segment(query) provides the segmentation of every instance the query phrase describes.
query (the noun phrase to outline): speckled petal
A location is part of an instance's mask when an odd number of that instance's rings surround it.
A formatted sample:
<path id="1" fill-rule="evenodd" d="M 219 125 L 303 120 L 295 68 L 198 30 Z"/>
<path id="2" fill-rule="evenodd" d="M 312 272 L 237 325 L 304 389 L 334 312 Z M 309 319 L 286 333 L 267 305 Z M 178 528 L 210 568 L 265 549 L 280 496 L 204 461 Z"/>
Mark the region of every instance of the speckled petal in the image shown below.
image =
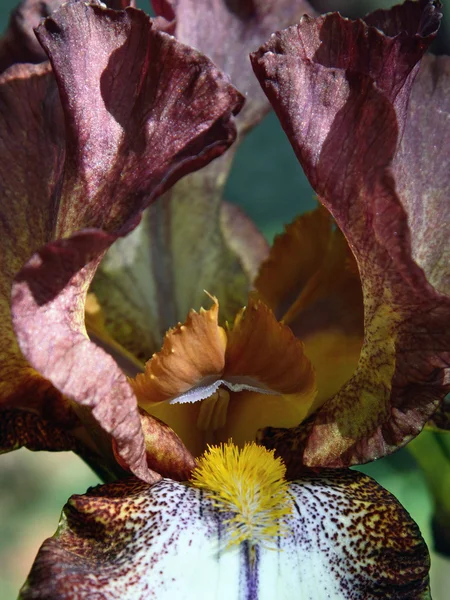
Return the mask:
<path id="1" fill-rule="evenodd" d="M 395 498 L 368 477 L 356 472 L 340 471 L 307 476 L 288 485 L 295 509 L 287 519 L 287 534 L 276 539 L 277 549 L 255 545 L 251 551 L 248 542 L 226 550 L 228 513 L 218 513 L 201 490 L 165 479 L 151 487 L 134 481 L 93 488 L 85 496 L 73 496 L 66 506 L 56 535 L 43 544 L 20 596 L 20 600 L 70 600 L 99 597 L 103 600 L 174 600 L 231 600 L 326 600 L 372 600 L 383 598 L 394 600 L 425 600 L 430 598 L 428 587 L 429 556 L 418 528 Z"/>
<path id="2" fill-rule="evenodd" d="M 0 229 L 2 275 L 0 300 L 2 337 L 1 352 L 8 360 L 1 362 L 1 400 L 4 407 L 39 407 L 35 397 L 28 398 L 30 387 L 18 389 L 31 370 L 24 359 L 73 403 L 75 412 L 95 440 L 94 447 L 115 463 L 110 438 L 115 438 L 117 452 L 133 472 L 149 482 L 159 477 L 148 469 L 143 434 L 135 396 L 115 361 L 87 338 L 84 320 L 84 306 L 87 289 L 100 259 L 111 243 L 137 226 L 143 209 L 183 175 L 211 161 L 231 144 L 236 134 L 231 117 L 242 105 L 242 97 L 207 58 L 157 29 L 143 12 L 130 8 L 125 11 L 110 10 L 100 3 L 68 2 L 38 27 L 37 36 L 50 57 L 53 74 L 48 63 L 40 65 L 14 65 L 2 76 L 0 110 L 1 126 L 0 163 L 3 196 Z M 12 296 L 12 316 L 22 355 L 12 333 L 9 307 L 12 279 L 26 262 L 15 281 Z M 161 425 L 153 419 L 153 428 Z"/>
<path id="3" fill-rule="evenodd" d="M 311 183 L 345 235 L 358 263 L 364 294 L 365 338 L 358 366 L 353 376 L 301 431 L 266 432 L 267 443 L 277 445 L 293 468 L 303 460 L 313 466 L 340 466 L 359 463 L 388 454 L 417 435 L 448 390 L 450 299 L 440 293 L 441 274 L 435 282 L 426 260 L 421 260 L 415 236 L 422 233 L 416 217 L 423 209 L 435 211 L 437 204 L 423 192 L 423 182 L 437 180 L 439 187 L 449 172 L 444 166 L 449 153 L 440 151 L 441 169 L 428 157 L 428 145 L 442 145 L 448 120 L 438 92 L 435 98 L 418 91 L 407 114 L 408 99 L 421 56 L 435 35 L 440 18 L 440 3 L 423 0 L 406 3 L 389 15 L 380 12 L 382 23 L 375 28 L 360 21 L 351 22 L 334 13 L 315 20 L 305 17 L 299 26 L 276 35 L 253 58 L 255 71 L 274 106 Z M 411 144 L 416 153 L 421 142 L 422 163 L 409 163 L 407 179 L 411 190 L 420 189 L 418 196 L 409 196 L 402 181 L 399 142 L 403 132 L 402 144 Z M 408 132 L 410 127 L 423 128 L 414 117 L 416 111 L 436 119 L 436 131 L 421 138 Z M 435 239 L 446 239 L 447 222 L 441 218 Z M 368 21 L 376 25 L 376 15 Z"/>
<path id="4" fill-rule="evenodd" d="M 11 450 L 26 447 L 31 450 L 37 450 L 60 451 L 70 450 L 77 451 L 80 445 L 79 441 L 68 433 L 68 428 L 63 429 L 55 426 L 54 421 L 48 421 L 37 415 L 30 412 L 15 410 L 9 411 L 2 411 L 0 422 L 0 454 Z"/>
<path id="5" fill-rule="evenodd" d="M 441 403 L 437 410 L 433 413 L 432 417 L 428 421 L 426 427 L 431 430 L 444 431 L 450 432 L 450 399 L 447 395 L 446 397 Z"/>

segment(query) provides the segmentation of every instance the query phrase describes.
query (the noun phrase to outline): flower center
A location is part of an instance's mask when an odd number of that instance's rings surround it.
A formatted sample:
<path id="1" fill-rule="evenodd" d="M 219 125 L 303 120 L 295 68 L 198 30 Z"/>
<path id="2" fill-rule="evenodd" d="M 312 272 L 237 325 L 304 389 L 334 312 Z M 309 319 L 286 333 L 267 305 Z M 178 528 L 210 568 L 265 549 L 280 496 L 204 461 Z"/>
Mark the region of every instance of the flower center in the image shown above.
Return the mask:
<path id="1" fill-rule="evenodd" d="M 218 446 L 210 446 L 198 462 L 198 467 L 192 472 L 191 485 L 205 490 L 206 495 L 212 499 L 216 508 L 221 511 L 230 513 L 230 518 L 225 521 L 228 528 L 228 547 L 247 541 L 252 545 L 260 543 L 269 548 L 276 548 L 277 537 L 286 533 L 285 517 L 292 513 L 292 501 L 288 491 L 288 484 L 285 478 L 286 468 L 281 458 L 275 457 L 274 452 L 254 443 L 247 444 L 240 450 L 234 443 L 229 442 Z"/>

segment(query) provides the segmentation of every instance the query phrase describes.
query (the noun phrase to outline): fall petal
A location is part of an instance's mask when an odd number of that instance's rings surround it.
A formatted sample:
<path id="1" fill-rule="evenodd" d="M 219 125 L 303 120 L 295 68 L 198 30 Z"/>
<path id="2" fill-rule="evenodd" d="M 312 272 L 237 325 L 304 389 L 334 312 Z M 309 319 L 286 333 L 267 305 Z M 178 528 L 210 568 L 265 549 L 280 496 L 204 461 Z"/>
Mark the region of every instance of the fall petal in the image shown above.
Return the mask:
<path id="1" fill-rule="evenodd" d="M 147 454 L 147 463 L 150 468 L 164 477 L 169 477 L 176 480 L 184 481 L 188 480 L 195 465 L 194 459 L 181 440 L 168 425 L 148 414 L 143 409 L 139 409 L 140 418 L 145 441 L 145 445 Z M 113 448 L 117 461 L 122 464 L 124 468 L 129 468 L 117 452 L 117 446 L 113 440 Z"/>
<path id="2" fill-rule="evenodd" d="M 364 462 L 387 454 L 417 435 L 448 389 L 449 337 L 446 333 L 450 310 L 450 301 L 429 284 L 425 273 L 414 260 L 414 214 L 408 214 L 408 200 L 396 186 L 396 155 L 400 133 L 408 131 L 412 108 L 407 119 L 406 107 L 418 61 L 433 37 L 440 18 L 439 4 L 425 1 L 407 3 L 393 12 L 394 18 L 383 17 L 388 35 L 359 21 L 351 22 L 334 13 L 314 20 L 305 17 L 299 26 L 278 34 L 253 57 L 254 69 L 271 101 L 313 186 L 345 235 L 357 261 L 363 287 L 365 311 L 365 340 L 356 372 L 338 394 L 328 401 L 301 431 L 267 432 L 268 445 L 279 444 L 294 469 L 306 444 L 303 459 L 309 465 L 345 465 Z M 424 111 L 428 111 L 430 99 L 421 98 Z"/>
<path id="3" fill-rule="evenodd" d="M 87 289 L 102 255 L 118 236 L 129 232 L 137 223 L 144 207 L 185 173 L 210 161 L 231 143 L 235 134 L 231 119 L 241 104 L 241 97 L 205 57 L 155 29 L 144 13 L 135 10 L 113 11 L 97 5 L 71 1 L 40 25 L 38 37 L 50 56 L 62 103 L 48 66 L 15 66 L 4 75 L 4 118 L 15 111 L 16 119 L 3 129 L 2 181 L 6 198 L 1 223 L 6 268 L 1 291 L 5 350 L 9 352 L 8 363 L 1 365 L 10 381 L 29 367 L 18 354 L 9 325 L 9 291 L 12 278 L 31 254 L 51 239 L 65 237 L 40 249 L 20 272 L 14 285 L 12 310 L 16 333 L 23 355 L 36 370 L 74 403 L 78 416 L 95 433 L 97 446 L 112 460 L 111 435 L 115 440 L 118 454 L 133 472 L 152 482 L 157 476 L 148 470 L 141 425 L 134 395 L 116 363 L 87 338 L 84 322 L 84 303 Z"/>
<path id="4" fill-rule="evenodd" d="M 450 432 L 450 401 L 447 396 L 441 403 L 437 410 L 433 414 L 427 423 L 427 428 L 433 430 Z"/>
<path id="5" fill-rule="evenodd" d="M 416 525 L 395 498 L 368 477 L 356 472 L 342 471 L 305 476 L 288 487 L 294 506 L 293 513 L 285 518 L 286 533 L 276 539 L 276 549 L 257 543 L 251 549 L 247 541 L 236 547 L 226 548 L 229 513 L 220 512 L 202 490 L 167 480 L 149 486 L 135 480 L 94 488 L 83 496 L 73 496 L 66 506 L 56 535 L 43 544 L 20 596 L 21 600 L 55 597 L 74 600 L 97 595 L 107 599 L 138 599 L 146 597 L 221 600 L 254 598 L 289 600 L 300 597 L 307 599 L 336 598 L 369 600 L 382 597 L 400 600 L 429 599 L 428 579 L 429 559 L 427 550 Z"/>
<path id="6" fill-rule="evenodd" d="M 60 429 L 54 425 L 51 421 L 47 421 L 37 415 L 30 412 L 10 410 L 12 411 L 2 411 L 0 423 L 0 453 L 6 452 L 23 447 L 34 450 L 62 451 L 67 450 L 80 451 L 80 445 L 77 439 L 69 434 L 66 429 Z"/>

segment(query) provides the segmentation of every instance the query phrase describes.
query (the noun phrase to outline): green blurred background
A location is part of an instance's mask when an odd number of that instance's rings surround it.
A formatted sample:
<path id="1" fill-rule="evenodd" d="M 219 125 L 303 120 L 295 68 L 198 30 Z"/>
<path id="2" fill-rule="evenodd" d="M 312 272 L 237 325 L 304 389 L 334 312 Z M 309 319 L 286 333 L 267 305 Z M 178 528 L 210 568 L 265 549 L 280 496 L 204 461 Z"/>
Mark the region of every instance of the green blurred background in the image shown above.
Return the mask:
<path id="1" fill-rule="evenodd" d="M 78 457 L 69 453 L 32 453 L 25 449 L 0 457 L 0 600 L 14 599 L 30 568 L 35 555 L 43 540 L 54 533 L 58 523 L 61 508 L 71 494 L 84 492 L 88 486 L 97 484 L 98 479 Z M 270 239 L 298 214 L 314 206 L 313 194 L 275 117 L 272 113 L 248 137 L 240 147 L 226 193 L 228 199 L 242 206 Z M 397 496 L 419 525 L 431 549 L 432 543 L 429 521 L 432 511 L 432 502 L 422 474 L 407 451 L 401 450 L 393 456 L 361 468 Z M 387 0 L 317 0 L 315 4 L 319 10 L 339 10 L 346 16 L 359 16 L 374 8 L 392 6 L 394 2 Z M 446 564 L 442 558 L 433 554 L 432 565 L 433 600 L 447 600 L 450 583 L 450 564 Z M 3 31 L 7 24 L 9 12 L 17 3 L 12 0 L 2 0 L 0 11 L 0 26 Z M 448 37 L 445 20 L 435 51 L 441 53 L 447 51 Z M 149 3 L 139 2 L 140 7 L 147 9 Z"/>

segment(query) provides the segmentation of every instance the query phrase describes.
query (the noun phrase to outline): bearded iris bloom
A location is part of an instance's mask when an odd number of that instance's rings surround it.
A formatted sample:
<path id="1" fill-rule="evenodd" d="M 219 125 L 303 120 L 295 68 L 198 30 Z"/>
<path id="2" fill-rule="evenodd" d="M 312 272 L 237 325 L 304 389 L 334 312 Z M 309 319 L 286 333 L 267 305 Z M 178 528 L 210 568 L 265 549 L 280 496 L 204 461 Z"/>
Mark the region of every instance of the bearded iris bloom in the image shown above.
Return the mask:
<path id="1" fill-rule="evenodd" d="M 11 329 L 7 327 L 8 354 L 3 363 L 3 447 L 74 448 L 102 471 L 123 479 L 130 470 L 137 478 L 102 487 L 70 501 L 56 537 L 43 545 L 21 597 L 152 596 L 161 598 L 190 593 L 242 598 L 295 597 L 301 590 L 307 597 L 428 598 L 427 552 L 416 526 L 397 502 L 368 478 L 349 471 L 322 471 L 326 467 L 344 467 L 383 456 L 415 437 L 447 391 L 449 299 L 446 295 L 445 227 L 427 227 L 442 218 L 446 182 L 427 174 L 439 161 L 429 161 L 429 139 L 438 153 L 446 138 L 440 115 L 446 110 L 447 60 L 427 58 L 414 84 L 421 58 L 436 32 L 440 14 L 437 2 L 413 2 L 353 23 L 334 14 L 318 18 L 302 17 L 299 24 L 274 35 L 252 58 L 253 67 L 322 203 L 330 210 L 352 251 L 321 210 L 298 220 L 276 244 L 254 280 L 266 248 L 245 217 L 219 201 L 230 157 L 226 155 L 195 175 L 186 177 L 147 212 L 142 225 L 112 248 L 93 282 L 91 303 L 84 326 L 85 294 L 106 248 L 135 228 L 144 207 L 182 176 L 221 154 L 234 138 L 233 114 L 239 111 L 243 99 L 206 57 L 168 36 L 167 31 L 205 51 L 213 29 L 194 20 L 189 2 L 154 3 L 163 18 L 154 24 L 133 8 L 116 12 L 95 4 L 71 2 L 45 20 L 36 33 L 52 64 L 13 66 L 4 73 L 4 115 L 14 112 L 16 129 L 29 122 L 26 140 L 50 145 L 51 153 L 32 145 L 17 173 L 4 167 L 2 178 L 16 220 L 6 213 L 2 238 L 16 241 L 5 248 L 8 265 L 2 295 L 6 324 L 11 313 L 21 356 Z M 208 52 L 237 85 L 242 66 L 231 53 L 282 26 L 263 5 L 233 12 L 218 1 L 208 18 L 226 15 L 232 24 L 227 57 Z M 138 303 L 129 302 L 121 314 L 117 299 L 129 290 L 109 285 L 123 272 L 147 291 L 143 298 L 157 308 L 140 318 Z M 245 70 L 242 83 L 250 99 L 237 124 L 240 136 L 268 108 Z M 186 302 L 196 308 L 205 288 L 217 296 L 229 324 L 218 322 L 218 302 L 208 310 L 191 313 L 184 327 L 173 321 Z M 226 442 L 230 435 L 243 447 L 241 456 L 232 444 L 208 450 L 187 486 L 185 482 L 207 442 Z M 204 253 L 197 234 L 206 222 L 216 241 L 208 261 L 194 259 Z M 25 142 L 14 129 L 5 127 L 4 153 L 15 157 Z M 192 566 L 203 562 L 211 567 L 209 586 L 193 587 Z M 150 239 L 151 279 L 137 259 L 139 239 Z M 282 463 L 259 446 L 243 446 L 255 438 L 283 458 L 290 483 L 283 482 Z M 38 225 L 27 230 L 37 190 L 42 191 Z M 118 365 L 131 377 L 154 351 L 144 373 L 127 382 Z M 227 485 L 244 473 L 239 489 L 249 486 L 243 498 Z M 14 87 L 40 91 L 38 106 Z M 28 174 L 29 155 L 40 161 L 35 180 Z M 285 500 L 265 510 L 263 500 L 279 493 Z M 33 180 L 41 184 L 32 194 L 17 187 Z M 276 12 L 298 20 L 282 1 Z M 339 286 L 329 282 L 336 269 L 344 275 Z M 240 313 L 252 282 L 257 290 Z M 131 56 L 135 72 L 122 81 Z M 364 340 L 362 336 L 360 280 L 364 305 Z M 348 306 L 356 307 L 350 319 L 341 318 Z M 340 344 L 350 351 L 334 361 Z M 333 360 L 319 360 L 321 346 Z M 162 332 L 172 326 L 160 351 Z M 11 311 L 7 299 L 13 276 Z M 225 474 L 217 487 L 214 472 Z M 148 412 L 137 412 L 137 399 Z"/>

